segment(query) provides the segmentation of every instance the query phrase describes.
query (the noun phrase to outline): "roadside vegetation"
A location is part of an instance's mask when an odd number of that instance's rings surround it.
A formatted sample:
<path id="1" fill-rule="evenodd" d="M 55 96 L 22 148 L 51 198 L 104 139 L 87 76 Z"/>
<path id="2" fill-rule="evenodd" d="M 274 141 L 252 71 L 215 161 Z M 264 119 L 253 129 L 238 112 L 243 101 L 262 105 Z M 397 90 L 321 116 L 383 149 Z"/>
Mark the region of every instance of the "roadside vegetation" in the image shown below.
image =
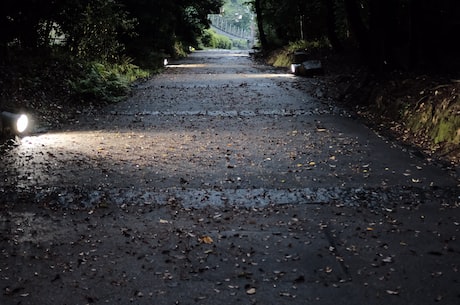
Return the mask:
<path id="1" fill-rule="evenodd" d="M 232 49 L 233 47 L 233 43 L 231 39 L 225 36 L 217 34 L 213 30 L 209 29 L 208 29 L 206 30 L 205 30 L 204 34 L 201 40 L 203 47 L 203 48 L 224 49 Z"/>

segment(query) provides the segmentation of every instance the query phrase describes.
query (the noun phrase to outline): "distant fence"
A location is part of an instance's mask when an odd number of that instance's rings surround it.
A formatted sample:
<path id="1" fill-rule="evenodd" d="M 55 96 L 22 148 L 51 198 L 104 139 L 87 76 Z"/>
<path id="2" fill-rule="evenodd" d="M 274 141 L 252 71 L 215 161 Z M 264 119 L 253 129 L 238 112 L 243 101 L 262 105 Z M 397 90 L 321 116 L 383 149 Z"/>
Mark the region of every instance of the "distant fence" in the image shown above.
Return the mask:
<path id="1" fill-rule="evenodd" d="M 209 14 L 208 17 L 212 24 L 212 27 L 220 34 L 228 36 L 234 39 L 238 39 L 253 40 L 253 35 L 251 30 L 244 29 L 234 25 L 230 23 L 226 20 L 220 15 L 216 14 Z"/>

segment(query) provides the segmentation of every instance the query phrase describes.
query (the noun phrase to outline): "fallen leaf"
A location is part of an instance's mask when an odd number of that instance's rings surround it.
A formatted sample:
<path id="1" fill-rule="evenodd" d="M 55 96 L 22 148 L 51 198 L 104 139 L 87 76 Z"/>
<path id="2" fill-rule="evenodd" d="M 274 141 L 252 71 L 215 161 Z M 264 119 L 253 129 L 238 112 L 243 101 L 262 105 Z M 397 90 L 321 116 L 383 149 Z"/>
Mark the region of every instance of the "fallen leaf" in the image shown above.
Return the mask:
<path id="1" fill-rule="evenodd" d="M 392 263 L 393 261 L 392 257 L 389 256 L 383 259 L 381 260 L 385 263 Z"/>
<path id="2" fill-rule="evenodd" d="M 292 295 L 290 293 L 286 292 L 280 292 L 279 295 L 283 297 L 291 297 Z"/>
<path id="3" fill-rule="evenodd" d="M 200 238 L 199 237 L 199 241 L 202 243 L 207 244 L 211 244 L 213 243 L 213 239 L 209 236 L 204 236 Z"/>
<path id="4" fill-rule="evenodd" d="M 392 295 L 399 295 L 399 291 L 393 290 L 386 290 L 387 294 Z"/>

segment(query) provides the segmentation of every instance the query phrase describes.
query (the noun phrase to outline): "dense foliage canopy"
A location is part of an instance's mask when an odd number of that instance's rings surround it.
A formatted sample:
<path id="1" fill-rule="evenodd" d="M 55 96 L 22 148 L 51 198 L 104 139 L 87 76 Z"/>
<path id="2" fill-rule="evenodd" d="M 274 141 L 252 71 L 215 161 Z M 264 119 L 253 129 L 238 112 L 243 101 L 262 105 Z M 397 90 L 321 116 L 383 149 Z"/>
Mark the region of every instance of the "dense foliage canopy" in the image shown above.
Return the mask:
<path id="1" fill-rule="evenodd" d="M 1 0 L 0 7 L 0 110 L 20 108 L 31 109 L 48 109 L 52 106 L 65 102 L 67 109 L 71 105 L 114 102 L 124 98 L 129 91 L 130 84 L 137 79 L 147 77 L 150 72 L 162 67 L 165 56 L 177 57 L 186 55 L 189 49 L 198 45 L 209 24 L 208 13 L 218 13 L 224 0 L 25 0 Z"/>
<path id="2" fill-rule="evenodd" d="M 153 50 L 161 50 L 172 55 L 181 52 L 190 45 L 195 45 L 203 31 L 208 25 L 207 14 L 214 12 L 219 12 L 223 0 L 180 0 L 176 1 L 164 0 L 32 0 L 5 0 L 0 3 L 0 46 L 3 56 L 12 51 L 45 51 L 58 46 L 70 52 L 76 56 L 88 59 L 105 60 L 112 60 L 124 53 L 135 58 L 147 56 Z"/>
<path id="3" fill-rule="evenodd" d="M 381 70 L 387 67 L 410 68 L 431 64 L 436 65 L 440 60 L 456 57 L 460 50 L 455 38 L 460 29 L 460 2 L 456 0 L 289 0 L 282 1 L 266 0 L 73 0 L 5 0 L 0 3 L 0 47 L 3 59 L 12 49 L 24 51 L 45 51 L 58 46 L 81 58 L 103 60 L 112 60 L 124 54 L 139 60 L 148 60 L 153 50 L 175 55 L 180 54 L 190 46 L 196 46 L 209 24 L 208 13 L 219 13 L 240 26 L 247 27 L 252 25 L 252 19 L 256 14 L 260 42 L 263 48 L 277 47 L 296 40 L 319 41 L 338 50 L 358 46 L 363 56 L 374 70 Z"/>
<path id="4" fill-rule="evenodd" d="M 363 57 L 375 71 L 380 71 L 388 67 L 409 69 L 429 65 L 439 65 L 442 60 L 455 60 L 460 50 L 456 38 L 460 30 L 460 1 L 456 0 L 308 0 L 287 0 L 283 1 L 269 0 L 251 0 L 258 17 L 258 25 L 261 44 L 265 48 L 283 45 L 300 39 L 325 41 L 336 50 L 341 50 L 345 47 L 359 47 Z"/>

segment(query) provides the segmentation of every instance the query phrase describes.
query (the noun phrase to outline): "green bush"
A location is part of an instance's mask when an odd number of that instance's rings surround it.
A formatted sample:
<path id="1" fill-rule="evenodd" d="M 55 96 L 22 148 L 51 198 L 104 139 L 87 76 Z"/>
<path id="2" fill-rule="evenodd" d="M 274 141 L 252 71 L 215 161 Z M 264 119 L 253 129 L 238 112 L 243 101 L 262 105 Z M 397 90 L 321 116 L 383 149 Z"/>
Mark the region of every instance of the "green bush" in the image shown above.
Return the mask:
<path id="1" fill-rule="evenodd" d="M 228 38 L 228 37 L 221 35 L 217 35 L 218 39 L 217 48 L 220 49 L 232 49 L 233 44 L 232 43 L 231 39 Z"/>
<path id="2" fill-rule="evenodd" d="M 144 78 L 149 76 L 149 73 L 132 64 L 129 59 L 125 59 L 123 63 L 115 64 L 93 62 L 87 65 L 86 69 L 83 69 L 84 73 L 78 78 L 70 83 L 73 90 L 73 93 L 83 99 L 88 99 L 112 103 L 117 102 L 125 98 L 129 91 L 129 87 L 132 82 L 140 78 Z"/>
<path id="3" fill-rule="evenodd" d="M 131 83 L 141 78 L 146 78 L 150 76 L 149 72 L 142 69 L 138 66 L 133 64 L 133 60 L 131 58 L 127 57 L 123 57 L 117 62 L 119 63 L 110 65 L 110 68 L 116 73 L 117 73 L 125 78 L 130 83 Z"/>
<path id="4" fill-rule="evenodd" d="M 187 56 L 188 52 L 189 51 L 187 47 L 185 47 L 183 42 L 179 40 L 175 39 L 172 52 L 172 56 L 175 58 L 182 58 Z"/>
<path id="5" fill-rule="evenodd" d="M 247 40 L 243 39 L 238 39 L 240 40 L 232 40 L 233 48 L 244 50 L 249 48 L 249 42 Z"/>
<path id="6" fill-rule="evenodd" d="M 208 29 L 204 31 L 201 37 L 201 41 L 202 47 L 214 48 L 217 43 L 216 42 L 216 34 L 211 30 Z"/>
<path id="7" fill-rule="evenodd" d="M 201 41 L 204 47 L 210 48 L 225 49 L 232 49 L 233 44 L 231 39 L 225 36 L 221 35 L 220 35 L 209 29 L 207 29 L 202 36 Z"/>

